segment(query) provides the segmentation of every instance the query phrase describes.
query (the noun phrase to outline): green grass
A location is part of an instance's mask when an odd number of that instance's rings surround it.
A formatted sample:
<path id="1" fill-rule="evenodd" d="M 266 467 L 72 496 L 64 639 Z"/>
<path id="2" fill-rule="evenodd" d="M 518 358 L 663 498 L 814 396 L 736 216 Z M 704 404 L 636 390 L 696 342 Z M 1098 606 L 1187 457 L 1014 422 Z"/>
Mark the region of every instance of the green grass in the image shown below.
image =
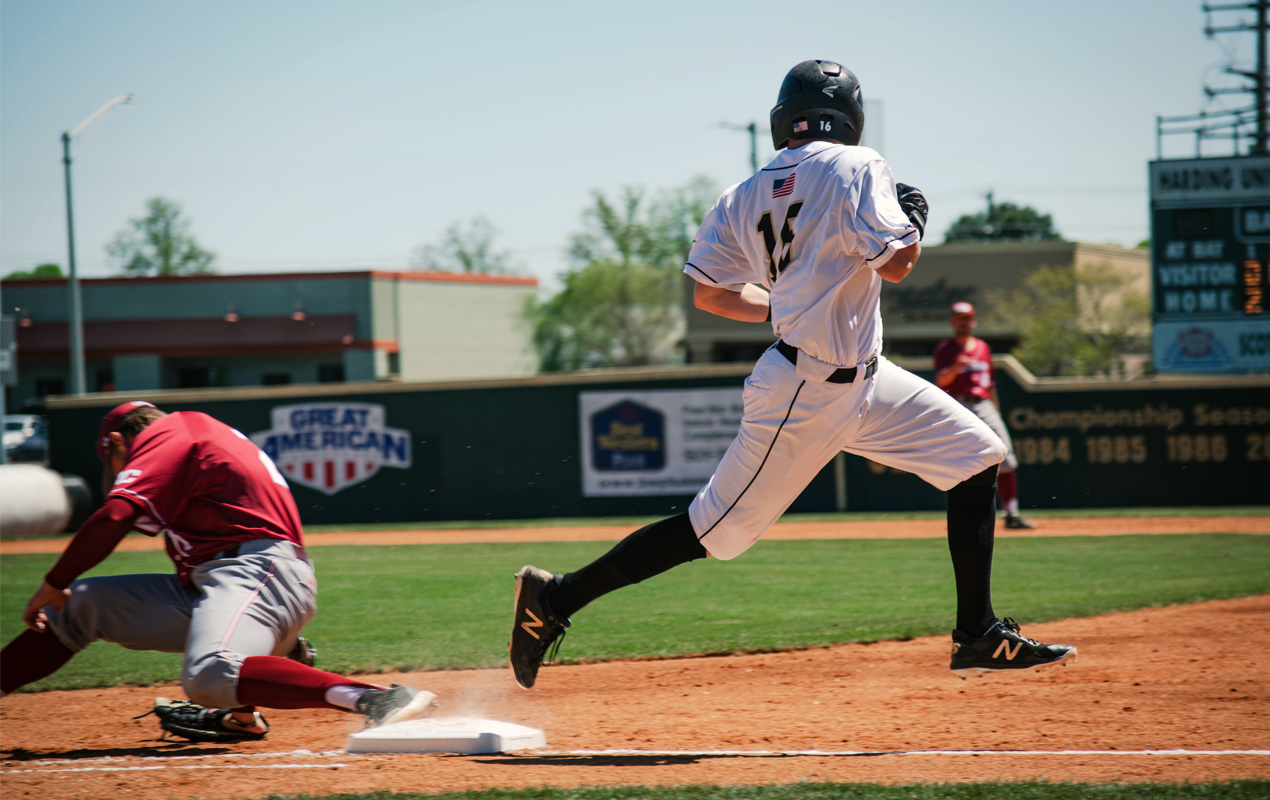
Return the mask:
<path id="1" fill-rule="evenodd" d="M 375 792 L 364 794 L 326 795 L 312 800 L 1133 800 L 1140 797 L 1155 800 L 1238 800 L 1270 797 L 1270 783 L 1253 781 L 1222 783 L 1152 784 L 1102 784 L 1027 782 L 960 784 L 918 784 L 887 786 L 872 784 L 807 783 L 763 786 L 714 786 L 575 788 L 498 789 L 436 794 Z M 268 800 L 281 800 L 285 796 L 273 795 Z M 310 796 L 285 795 L 289 798 Z"/>
<path id="2" fill-rule="evenodd" d="M 822 645 L 947 633 L 953 625 L 953 576 L 944 540 L 883 540 L 763 541 L 735 562 L 699 561 L 603 598 L 577 614 L 560 656 L 569 661 Z M 320 666 L 340 672 L 391 669 L 484 667 L 504 664 L 514 572 L 526 562 L 557 571 L 575 570 L 609 548 L 605 542 L 312 547 L 319 583 L 319 613 L 306 632 L 320 650 Z M 1026 623 L 1168 604 L 1270 592 L 1270 537 L 1232 534 L 1002 539 L 996 543 L 994 595 L 997 611 Z M 179 656 L 133 652 L 99 642 L 33 689 L 71 688 L 171 680 L 178 676 Z M 55 556 L 21 555 L 0 558 L 0 638 L 7 641 L 19 632 L 21 609 Z M 119 552 L 92 574 L 170 571 L 170 564 L 159 552 Z"/>

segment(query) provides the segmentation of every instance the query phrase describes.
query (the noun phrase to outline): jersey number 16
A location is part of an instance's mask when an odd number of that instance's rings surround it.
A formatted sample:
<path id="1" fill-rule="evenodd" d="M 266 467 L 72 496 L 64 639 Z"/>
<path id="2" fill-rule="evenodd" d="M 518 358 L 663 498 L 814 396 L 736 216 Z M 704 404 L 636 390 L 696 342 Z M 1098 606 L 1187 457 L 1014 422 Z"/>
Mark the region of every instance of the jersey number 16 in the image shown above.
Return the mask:
<path id="1" fill-rule="evenodd" d="M 770 210 L 763 213 L 756 227 L 757 231 L 762 234 L 769 263 L 769 275 L 773 284 L 788 266 L 792 259 L 792 243 L 795 235 L 790 222 L 797 217 L 803 205 L 802 201 L 789 204 L 780 238 L 779 262 L 777 258 L 777 243 Z"/>

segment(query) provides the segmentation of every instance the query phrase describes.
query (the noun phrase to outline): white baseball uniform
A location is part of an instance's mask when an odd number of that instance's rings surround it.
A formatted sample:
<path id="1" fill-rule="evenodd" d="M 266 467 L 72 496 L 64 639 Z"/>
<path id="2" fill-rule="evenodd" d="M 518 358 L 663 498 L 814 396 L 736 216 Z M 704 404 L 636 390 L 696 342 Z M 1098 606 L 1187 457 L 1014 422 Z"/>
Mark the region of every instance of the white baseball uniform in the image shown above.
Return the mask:
<path id="1" fill-rule="evenodd" d="M 916 243 L 920 236 L 899 206 L 894 179 L 885 160 L 872 149 L 816 140 L 796 150 L 782 150 L 767 168 L 725 191 L 700 227 L 684 270 L 698 282 L 739 291 L 749 282 L 769 289 L 774 331 L 784 342 L 798 348 L 796 366 L 774 346 L 763 355 L 745 383 L 742 427 L 710 481 L 690 504 L 689 517 L 700 541 L 715 558 L 733 559 L 755 543 L 840 449 L 915 474 L 944 492 L 1005 458 L 1006 448 L 988 426 L 942 390 L 881 358 L 880 278 L 876 273 L 898 250 Z M 853 383 L 827 382 L 838 369 L 857 367 Z M 874 358 L 877 374 L 865 377 Z"/>

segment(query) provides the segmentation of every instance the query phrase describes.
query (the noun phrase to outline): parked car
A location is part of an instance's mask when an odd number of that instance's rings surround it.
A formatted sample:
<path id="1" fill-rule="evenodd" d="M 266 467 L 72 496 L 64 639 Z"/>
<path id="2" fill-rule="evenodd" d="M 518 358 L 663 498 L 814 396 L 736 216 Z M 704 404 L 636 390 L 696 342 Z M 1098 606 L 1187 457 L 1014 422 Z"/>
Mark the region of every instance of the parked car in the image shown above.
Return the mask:
<path id="1" fill-rule="evenodd" d="M 48 460 L 48 446 L 47 421 L 42 417 L 34 415 L 5 415 L 4 446 L 6 454 L 6 460 L 11 463 L 35 463 L 46 464 Z"/>
<path id="2" fill-rule="evenodd" d="M 9 448 L 16 446 L 34 434 L 36 424 L 41 418 L 37 415 L 4 415 L 3 419 L 4 423 L 3 446 Z"/>

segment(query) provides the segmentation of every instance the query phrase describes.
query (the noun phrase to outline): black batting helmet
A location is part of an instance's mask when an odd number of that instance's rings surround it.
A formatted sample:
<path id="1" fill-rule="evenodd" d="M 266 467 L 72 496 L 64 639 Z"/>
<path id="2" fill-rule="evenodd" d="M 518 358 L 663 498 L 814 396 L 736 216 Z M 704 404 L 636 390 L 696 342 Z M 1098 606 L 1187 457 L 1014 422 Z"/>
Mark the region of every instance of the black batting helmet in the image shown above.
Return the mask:
<path id="1" fill-rule="evenodd" d="M 785 147 L 791 138 L 828 138 L 850 145 L 858 145 L 862 134 L 864 121 L 863 102 L 858 78 L 847 68 L 833 61 L 809 60 L 797 64 L 786 76 L 781 86 L 776 106 L 771 110 L 770 121 L 774 147 L 778 150 Z"/>

